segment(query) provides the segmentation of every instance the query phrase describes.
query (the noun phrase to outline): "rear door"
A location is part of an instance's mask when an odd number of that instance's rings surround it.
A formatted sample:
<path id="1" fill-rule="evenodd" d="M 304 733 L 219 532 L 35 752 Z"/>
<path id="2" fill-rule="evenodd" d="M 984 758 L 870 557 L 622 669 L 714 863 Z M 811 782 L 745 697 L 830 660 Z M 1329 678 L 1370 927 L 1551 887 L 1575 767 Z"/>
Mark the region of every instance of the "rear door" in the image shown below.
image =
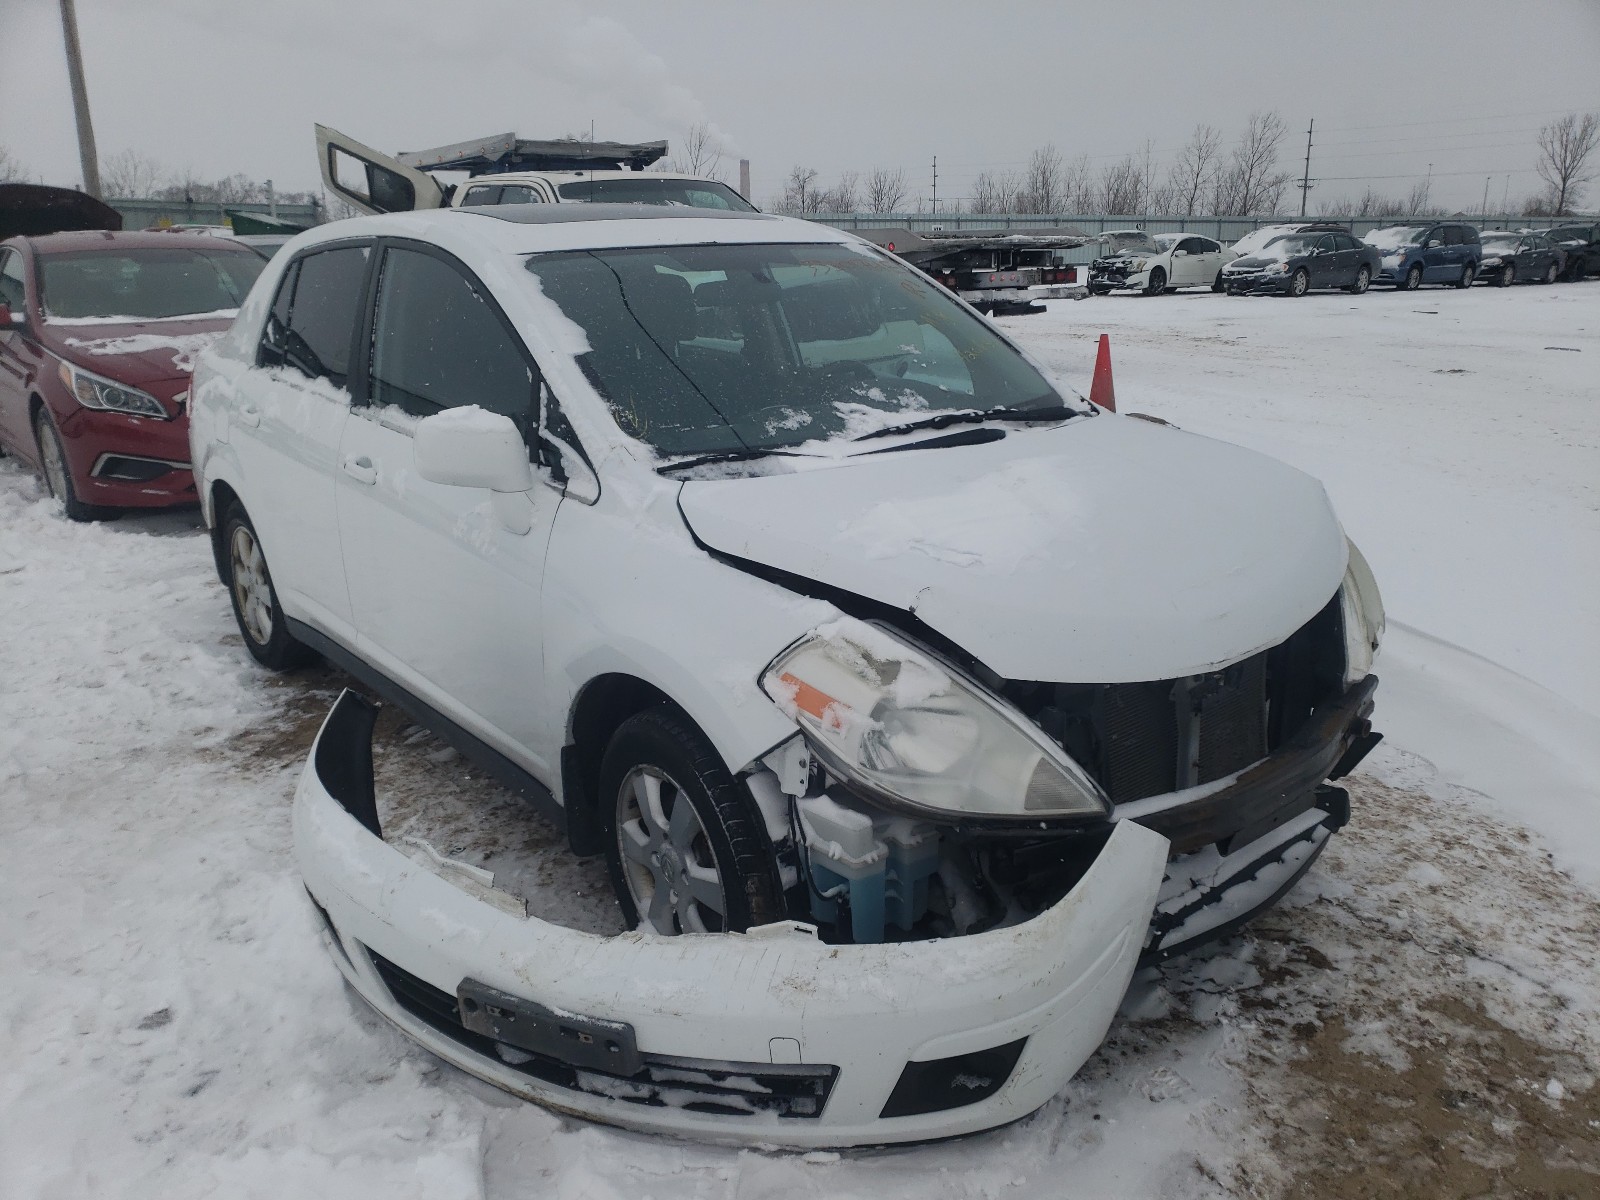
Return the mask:
<path id="1" fill-rule="evenodd" d="M 315 127 L 318 159 L 324 182 L 328 189 L 363 213 L 373 214 L 443 207 L 444 191 L 432 177 L 319 123 Z"/>

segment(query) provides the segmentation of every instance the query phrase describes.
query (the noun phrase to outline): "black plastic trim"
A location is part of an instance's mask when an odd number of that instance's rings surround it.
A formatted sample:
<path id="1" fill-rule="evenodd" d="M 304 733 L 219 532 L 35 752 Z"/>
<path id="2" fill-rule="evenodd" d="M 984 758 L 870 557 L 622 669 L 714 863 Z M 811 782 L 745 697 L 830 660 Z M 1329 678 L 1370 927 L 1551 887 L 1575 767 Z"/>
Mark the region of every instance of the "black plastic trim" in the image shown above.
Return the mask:
<path id="1" fill-rule="evenodd" d="M 1008 1082 L 1027 1043 L 1026 1037 L 1006 1044 L 957 1056 L 922 1062 L 908 1062 L 880 1114 L 881 1118 L 903 1117 L 951 1110 L 980 1102 L 995 1094 Z"/>
<path id="2" fill-rule="evenodd" d="M 348 688 L 342 692 L 329 713 L 317 742 L 314 763 L 317 778 L 323 789 L 372 834 L 381 839 L 383 835 L 376 807 L 371 738 L 380 707 Z"/>

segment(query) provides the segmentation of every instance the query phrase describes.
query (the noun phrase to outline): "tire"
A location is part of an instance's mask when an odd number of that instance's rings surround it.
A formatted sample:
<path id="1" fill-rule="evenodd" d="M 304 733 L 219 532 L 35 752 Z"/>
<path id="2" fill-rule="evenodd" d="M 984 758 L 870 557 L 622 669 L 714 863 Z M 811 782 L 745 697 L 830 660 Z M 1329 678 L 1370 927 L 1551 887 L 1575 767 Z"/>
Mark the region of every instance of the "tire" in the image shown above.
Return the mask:
<path id="1" fill-rule="evenodd" d="M 1414 264 L 1407 272 L 1400 286 L 1402 290 L 1409 291 L 1418 290 L 1422 284 L 1423 270 L 1421 264 Z"/>
<path id="2" fill-rule="evenodd" d="M 315 660 L 315 652 L 293 638 L 271 581 L 271 576 L 255 530 L 242 506 L 234 503 L 226 512 L 222 526 L 222 539 L 225 579 L 237 624 L 247 649 L 255 660 L 272 671 L 282 671 L 305 665 Z"/>
<path id="3" fill-rule="evenodd" d="M 1144 293 L 1150 296 L 1161 295 L 1167 288 L 1167 275 L 1163 268 L 1157 267 L 1152 270 Z"/>
<path id="4" fill-rule="evenodd" d="M 705 736 L 679 712 L 664 705 L 632 716 L 618 728 L 605 752 L 599 772 L 600 813 L 608 865 L 624 921 L 630 929 L 644 922 L 658 933 L 742 931 L 786 916 L 777 860 L 762 817 L 746 786 L 733 778 Z"/>
<path id="5" fill-rule="evenodd" d="M 1224 290 L 1224 284 L 1222 272 L 1220 268 L 1211 287 L 1212 293 L 1221 294 Z"/>
<path id="6" fill-rule="evenodd" d="M 1553 285 L 1556 281 L 1559 274 L 1559 269 L 1553 261 L 1548 267 L 1543 277 L 1542 282 L 1547 285 Z"/>
<path id="7" fill-rule="evenodd" d="M 1305 268 L 1299 268 L 1292 274 L 1286 292 L 1288 296 L 1296 298 L 1302 297 L 1309 291 L 1309 275 Z"/>
<path id="8" fill-rule="evenodd" d="M 1514 263 L 1509 263 L 1502 267 L 1495 280 L 1495 286 L 1502 287 L 1510 287 L 1515 281 L 1516 270 Z"/>
<path id="9" fill-rule="evenodd" d="M 1463 265 L 1461 274 L 1455 284 L 1455 288 L 1464 290 L 1470 288 L 1476 276 L 1477 268 L 1475 263 L 1469 262 Z"/>
<path id="10" fill-rule="evenodd" d="M 1354 282 L 1347 290 L 1350 294 L 1357 295 L 1365 294 L 1370 286 L 1371 271 L 1365 264 L 1358 269 Z"/>
<path id="11" fill-rule="evenodd" d="M 35 414 L 33 425 L 44 481 L 50 496 L 62 502 L 66 518 L 76 522 L 87 522 L 115 516 L 117 511 L 84 503 L 77 497 L 60 437 L 47 410 L 42 408 Z"/>

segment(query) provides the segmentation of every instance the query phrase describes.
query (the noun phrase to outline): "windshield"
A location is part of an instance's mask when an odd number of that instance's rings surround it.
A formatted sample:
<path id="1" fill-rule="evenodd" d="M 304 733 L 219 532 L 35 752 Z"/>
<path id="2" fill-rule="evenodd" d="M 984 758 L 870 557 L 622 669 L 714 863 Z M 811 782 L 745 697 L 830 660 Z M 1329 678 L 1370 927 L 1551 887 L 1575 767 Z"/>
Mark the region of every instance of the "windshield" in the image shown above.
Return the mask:
<path id="1" fill-rule="evenodd" d="M 1159 248 L 1163 251 L 1170 249 L 1178 242 L 1183 235 L 1182 234 L 1157 234 L 1154 239 Z"/>
<path id="2" fill-rule="evenodd" d="M 1378 249 L 1398 249 L 1410 245 L 1420 244 L 1430 227 L 1424 226 L 1399 226 L 1370 231 L 1362 238 L 1366 243 Z"/>
<path id="3" fill-rule="evenodd" d="M 1108 254 L 1149 253 L 1160 253 L 1160 248 L 1154 238 L 1142 231 L 1118 231 L 1105 234 L 1104 239 L 1108 244 Z"/>
<path id="4" fill-rule="evenodd" d="M 1292 226 L 1277 225 L 1263 227 L 1252 231 L 1234 243 L 1232 248 L 1237 255 L 1244 256 L 1255 254 L 1273 240 L 1293 230 Z"/>
<path id="5" fill-rule="evenodd" d="M 1322 235 L 1294 235 L 1281 236 L 1273 240 L 1258 252 L 1258 256 L 1280 260 L 1285 260 L 1291 257 L 1309 254 Z"/>
<path id="6" fill-rule="evenodd" d="M 577 361 L 625 431 L 670 456 L 767 451 L 820 439 L 854 438 L 946 412 L 1059 408 L 1064 402 L 1040 374 L 976 314 L 926 277 L 878 254 L 834 244 L 720 245 L 552 253 L 530 256 L 527 266 L 543 290 L 584 333 L 590 348 Z"/>
<path id="7" fill-rule="evenodd" d="M 672 205 L 725 210 L 757 211 L 731 188 L 716 181 L 652 177 L 642 175 L 638 178 L 606 178 L 577 181 L 560 185 L 558 190 L 562 200 L 573 201 Z"/>
<path id="8" fill-rule="evenodd" d="M 1484 246 L 1513 246 L 1518 240 L 1518 235 L 1511 233 L 1491 233 L 1483 234 L 1481 240 Z"/>
<path id="9" fill-rule="evenodd" d="M 42 304 L 48 317 L 64 319 L 126 317 L 130 320 L 158 319 L 238 309 L 267 260 L 250 250 L 203 249 L 181 246 L 49 253 L 41 256 Z"/>

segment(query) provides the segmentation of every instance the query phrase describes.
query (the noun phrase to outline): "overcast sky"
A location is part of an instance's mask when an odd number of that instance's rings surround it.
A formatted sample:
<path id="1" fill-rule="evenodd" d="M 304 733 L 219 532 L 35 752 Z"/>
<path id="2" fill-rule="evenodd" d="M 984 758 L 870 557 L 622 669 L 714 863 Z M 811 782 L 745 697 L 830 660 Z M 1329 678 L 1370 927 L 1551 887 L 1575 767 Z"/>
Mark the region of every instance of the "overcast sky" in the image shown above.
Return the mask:
<path id="1" fill-rule="evenodd" d="M 94 124 L 102 158 L 127 148 L 203 179 L 243 173 L 288 191 L 318 187 L 311 124 L 319 120 L 384 150 L 416 149 L 509 130 L 530 138 L 593 130 L 600 139 L 677 141 L 695 121 L 708 121 L 752 165 L 755 201 L 768 202 L 793 164 L 813 165 L 826 185 L 842 170 L 901 166 L 924 193 L 937 154 L 940 199 L 967 196 L 978 171 L 1021 169 L 1033 147 L 1052 141 L 1069 157 L 1086 152 L 1100 165 L 1149 143 L 1163 168 L 1201 120 L 1234 138 L 1253 109 L 1276 109 L 1290 128 L 1282 164 L 1299 172 L 1307 119 L 1316 118 L 1312 206 L 1372 187 L 1401 196 L 1432 167 L 1434 202 L 1476 211 L 1485 191 L 1517 199 L 1537 189 L 1535 136 L 1542 123 L 1569 111 L 1600 108 L 1600 0 L 1295 3 L 1088 3 L 825 0 L 446 0 L 76 0 Z M 76 185 L 80 178 L 57 0 L 0 0 L 0 146 L 49 184 Z M 1600 179 L 1585 200 L 1600 204 Z"/>

